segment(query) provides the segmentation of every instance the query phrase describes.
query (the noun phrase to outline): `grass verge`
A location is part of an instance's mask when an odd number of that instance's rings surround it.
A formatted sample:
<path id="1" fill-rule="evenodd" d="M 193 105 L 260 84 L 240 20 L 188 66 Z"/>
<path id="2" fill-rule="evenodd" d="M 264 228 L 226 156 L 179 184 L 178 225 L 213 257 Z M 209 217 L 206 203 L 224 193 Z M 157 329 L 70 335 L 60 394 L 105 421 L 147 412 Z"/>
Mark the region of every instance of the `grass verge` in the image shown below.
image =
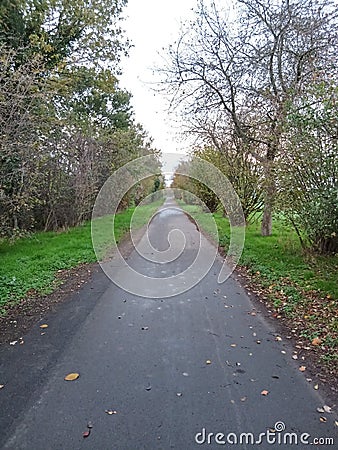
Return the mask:
<path id="1" fill-rule="evenodd" d="M 256 223 L 249 225 L 246 230 L 246 237 L 244 249 L 239 265 L 239 271 L 248 278 L 247 284 L 274 312 L 274 316 L 285 321 L 289 327 L 291 332 L 298 340 L 298 346 L 318 353 L 319 360 L 328 363 L 333 372 L 337 366 L 338 360 L 338 313 L 337 309 L 338 289 L 338 255 L 332 256 L 317 256 L 303 251 L 296 233 L 282 222 L 276 220 L 273 225 L 273 236 L 265 237 L 260 236 L 260 225 Z M 213 217 L 217 225 L 219 246 L 226 251 L 230 241 L 230 228 L 228 220 L 219 213 L 214 213 Z M 190 214 L 199 223 L 206 233 L 211 232 L 207 228 L 210 219 L 197 205 L 189 205 L 179 202 L 180 206 Z M 217 236 L 211 236 L 214 240 Z"/>
<path id="2" fill-rule="evenodd" d="M 28 237 L 19 239 L 12 243 L 4 240 L 0 242 L 0 317 L 5 315 L 8 308 L 17 304 L 27 295 L 47 294 L 53 291 L 60 281 L 56 276 L 57 272 L 67 269 L 71 269 L 85 263 L 91 263 L 97 260 L 92 246 L 91 235 L 91 225 L 90 221 L 83 225 L 60 232 L 37 232 Z M 118 242 L 129 230 L 131 221 L 135 208 L 131 208 L 115 215 L 114 223 L 115 237 Z M 161 205 L 163 201 L 159 200 L 150 204 L 138 207 L 137 221 L 133 221 L 133 228 L 141 228 Z M 110 217 L 106 224 L 113 223 Z"/>

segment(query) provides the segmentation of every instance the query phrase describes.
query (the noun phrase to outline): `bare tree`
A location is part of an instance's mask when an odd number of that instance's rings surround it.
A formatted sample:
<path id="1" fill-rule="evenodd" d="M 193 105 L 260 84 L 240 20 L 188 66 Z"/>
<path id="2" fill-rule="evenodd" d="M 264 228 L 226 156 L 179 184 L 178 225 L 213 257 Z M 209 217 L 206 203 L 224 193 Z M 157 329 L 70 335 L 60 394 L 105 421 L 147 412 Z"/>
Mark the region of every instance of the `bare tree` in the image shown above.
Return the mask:
<path id="1" fill-rule="evenodd" d="M 178 40 L 169 50 L 169 62 L 163 70 L 163 83 L 172 98 L 172 106 L 178 108 L 185 118 L 202 116 L 204 122 L 216 124 L 216 131 L 218 124 L 233 130 L 257 161 L 261 162 L 265 175 L 265 194 L 262 235 L 270 235 L 272 227 L 272 214 L 275 195 L 275 162 L 283 146 L 283 131 L 289 103 L 296 103 L 302 92 L 318 73 L 333 65 L 337 40 L 337 7 L 329 1 L 295 0 L 282 0 L 271 2 L 264 0 L 237 0 L 237 18 L 231 21 L 229 15 L 212 1 L 208 8 L 204 0 L 200 0 L 195 21 L 185 25 Z M 215 122 L 215 115 L 222 118 Z"/>

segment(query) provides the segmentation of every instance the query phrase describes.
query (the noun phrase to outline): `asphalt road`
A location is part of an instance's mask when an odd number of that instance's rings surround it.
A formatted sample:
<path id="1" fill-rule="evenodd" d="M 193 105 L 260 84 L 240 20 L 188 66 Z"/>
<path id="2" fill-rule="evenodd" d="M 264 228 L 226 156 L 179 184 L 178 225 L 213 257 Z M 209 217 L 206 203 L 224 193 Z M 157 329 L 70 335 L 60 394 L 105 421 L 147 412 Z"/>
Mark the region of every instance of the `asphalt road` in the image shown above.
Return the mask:
<path id="1" fill-rule="evenodd" d="M 147 298 L 126 292 L 111 282 L 102 271 L 98 271 L 90 282 L 36 325 L 23 339 L 25 344 L 5 345 L 0 350 L 0 382 L 6 386 L 0 390 L 0 448 L 39 450 L 53 449 L 138 450 L 217 448 L 308 448 L 304 441 L 312 442 L 316 437 L 335 438 L 335 445 L 324 445 L 320 448 L 338 448 L 334 414 L 316 412 L 326 402 L 298 368 L 302 363 L 291 358 L 292 350 L 288 339 L 279 340 L 277 332 L 235 279 L 231 278 L 221 285 L 216 283 L 223 259 L 218 256 L 209 273 L 192 289 L 169 298 Z M 149 229 L 151 243 L 159 250 L 166 250 L 168 231 L 180 227 L 186 236 L 186 248 L 178 258 L 166 264 L 147 261 L 134 250 L 127 259 L 132 268 L 145 275 L 162 278 L 183 272 L 196 257 L 200 235 L 194 224 L 180 211 L 174 209 L 157 214 Z M 298 439 L 298 445 L 280 445 L 287 437 L 285 433 L 295 433 L 291 439 Z M 75 371 L 81 375 L 76 381 L 65 381 L 64 376 Z M 204 240 L 201 252 L 211 252 L 211 244 Z M 173 283 L 164 282 L 169 290 L 175 290 Z M 42 322 L 49 325 L 44 331 L 39 328 Z M 275 427 L 286 430 L 273 434 Z M 89 430 L 91 434 L 84 439 L 83 433 Z M 261 443 L 251 444 L 251 438 Z M 111 415 L 105 411 L 117 411 Z"/>

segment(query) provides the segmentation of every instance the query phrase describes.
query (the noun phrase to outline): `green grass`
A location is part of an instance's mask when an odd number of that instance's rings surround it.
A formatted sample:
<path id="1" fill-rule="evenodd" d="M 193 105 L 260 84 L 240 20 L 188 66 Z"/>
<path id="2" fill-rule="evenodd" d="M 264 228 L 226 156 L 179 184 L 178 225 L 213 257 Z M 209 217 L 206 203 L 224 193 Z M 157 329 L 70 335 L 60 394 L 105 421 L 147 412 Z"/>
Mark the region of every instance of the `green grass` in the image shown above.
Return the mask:
<path id="1" fill-rule="evenodd" d="M 304 251 L 294 230 L 286 225 L 284 220 L 275 220 L 273 224 L 273 234 L 268 237 L 262 237 L 260 233 L 260 226 L 259 222 L 247 225 L 244 249 L 239 262 L 239 266 L 244 266 L 250 278 L 250 287 L 264 299 L 269 307 L 286 318 L 293 330 L 309 345 L 315 337 L 321 337 L 323 347 L 315 349 L 319 352 L 319 360 L 324 363 L 333 374 L 337 370 L 338 324 L 337 310 L 338 284 L 337 270 L 338 266 L 338 256 L 319 256 Z M 219 238 L 219 246 L 227 250 L 230 240 L 230 229 L 228 219 L 216 212 L 213 216 L 217 226 Z M 210 232 L 209 219 L 199 206 L 187 205 L 179 201 L 180 206 L 185 210 L 190 213 L 206 232 Z"/>
<path id="2" fill-rule="evenodd" d="M 91 223 L 87 222 L 83 226 L 75 227 L 63 232 L 39 232 L 17 240 L 12 243 L 4 240 L 0 242 L 0 315 L 6 314 L 6 306 L 16 304 L 29 293 L 47 294 L 53 291 L 57 285 L 56 274 L 58 270 L 71 269 L 81 264 L 95 262 L 96 258 L 92 245 L 91 236 Z M 115 215 L 114 229 L 117 242 L 129 231 L 130 222 L 135 209 L 134 207 Z M 141 228 L 149 219 L 161 204 L 162 200 L 140 207 L 134 228 Z M 104 231 L 101 241 L 105 244 L 109 235 L 106 231 L 112 223 L 112 217 L 97 220 L 105 222 Z"/>
<path id="3" fill-rule="evenodd" d="M 288 281 L 305 290 L 311 291 L 315 290 L 320 292 L 323 296 L 328 296 L 338 299 L 338 279 L 337 275 L 338 261 L 338 256 L 316 256 L 304 253 L 296 233 L 280 221 L 274 221 L 272 236 L 262 237 L 260 233 L 260 224 L 256 222 L 247 226 L 244 250 L 239 263 L 249 268 L 251 272 L 258 275 L 262 283 L 267 286 L 275 284 L 274 288 L 283 288 Z M 230 241 L 230 228 L 228 220 L 219 213 L 214 213 L 213 217 L 217 225 L 219 245 L 226 249 Z M 210 232 L 210 228 L 208 214 L 202 212 L 201 207 L 194 205 L 186 205 L 179 201 L 182 207 L 193 216 L 206 232 Z M 290 296 L 298 294 L 289 287 Z M 214 233 L 210 236 L 215 239 Z"/>

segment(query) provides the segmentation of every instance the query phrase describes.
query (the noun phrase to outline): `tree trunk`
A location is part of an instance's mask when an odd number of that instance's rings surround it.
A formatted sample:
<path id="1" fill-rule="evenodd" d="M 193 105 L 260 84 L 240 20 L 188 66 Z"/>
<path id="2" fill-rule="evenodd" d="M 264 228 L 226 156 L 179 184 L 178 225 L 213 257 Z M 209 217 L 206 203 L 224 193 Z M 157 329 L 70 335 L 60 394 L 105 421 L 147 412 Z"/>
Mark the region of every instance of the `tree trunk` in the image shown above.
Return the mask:
<path id="1" fill-rule="evenodd" d="M 267 165 L 265 169 L 265 191 L 264 208 L 262 221 L 261 226 L 261 236 L 271 236 L 272 232 L 272 220 L 273 210 L 275 191 L 275 183 L 273 171 L 272 166 L 272 161 L 270 160 Z"/>
<path id="2" fill-rule="evenodd" d="M 16 230 L 19 228 L 18 225 L 18 218 L 16 214 L 14 212 L 13 217 L 13 229 Z"/>
<path id="3" fill-rule="evenodd" d="M 267 193 L 266 193 L 263 216 L 261 226 L 261 235 L 264 236 L 271 236 L 272 232 L 272 218 L 273 202 L 273 198 Z"/>

